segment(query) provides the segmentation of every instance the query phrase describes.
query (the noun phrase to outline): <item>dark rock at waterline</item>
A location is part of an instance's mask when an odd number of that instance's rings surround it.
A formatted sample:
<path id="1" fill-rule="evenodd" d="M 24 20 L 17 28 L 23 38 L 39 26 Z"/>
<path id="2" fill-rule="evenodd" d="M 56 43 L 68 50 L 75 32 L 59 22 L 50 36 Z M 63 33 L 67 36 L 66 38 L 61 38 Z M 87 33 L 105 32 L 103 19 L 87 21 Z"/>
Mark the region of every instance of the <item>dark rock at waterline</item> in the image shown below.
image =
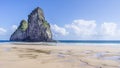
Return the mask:
<path id="1" fill-rule="evenodd" d="M 33 10 L 30 14 L 29 16 L 28 14 L 28 22 L 24 20 L 21 21 L 20 25 L 12 35 L 11 34 L 10 41 L 18 41 L 33 42 L 49 42 L 53 41 L 52 38 L 52 34 L 49 23 L 46 21 L 42 10 L 41 8 L 37 7 L 37 8 Z"/>

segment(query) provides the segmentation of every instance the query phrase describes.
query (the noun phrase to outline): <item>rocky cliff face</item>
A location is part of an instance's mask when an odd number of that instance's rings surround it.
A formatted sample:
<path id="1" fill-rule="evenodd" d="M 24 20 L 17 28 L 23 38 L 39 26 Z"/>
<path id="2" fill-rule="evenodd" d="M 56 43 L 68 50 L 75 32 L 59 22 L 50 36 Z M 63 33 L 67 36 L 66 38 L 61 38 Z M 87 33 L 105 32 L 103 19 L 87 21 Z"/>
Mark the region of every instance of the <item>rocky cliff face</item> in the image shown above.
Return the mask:
<path id="1" fill-rule="evenodd" d="M 24 20 L 21 21 L 20 25 L 16 31 L 12 34 L 10 40 L 13 41 L 22 41 L 37 42 L 42 42 L 40 41 L 45 42 L 53 41 L 52 40 L 52 33 L 51 32 L 49 23 L 46 21 L 42 10 L 41 8 L 37 7 L 36 9 L 32 11 L 28 17 L 28 23 Z"/>

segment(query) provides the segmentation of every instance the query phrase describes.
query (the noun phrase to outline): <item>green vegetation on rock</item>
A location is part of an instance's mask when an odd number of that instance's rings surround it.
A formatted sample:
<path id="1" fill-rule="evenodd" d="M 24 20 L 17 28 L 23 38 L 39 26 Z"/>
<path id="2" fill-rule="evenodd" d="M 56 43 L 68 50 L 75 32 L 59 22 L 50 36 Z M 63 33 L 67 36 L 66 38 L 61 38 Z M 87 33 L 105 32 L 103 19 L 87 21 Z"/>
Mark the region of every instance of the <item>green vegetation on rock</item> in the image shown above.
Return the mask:
<path id="1" fill-rule="evenodd" d="M 23 32 L 24 31 L 28 28 L 28 22 L 27 24 L 26 20 L 22 20 L 21 23 L 20 28 Z"/>
<path id="2" fill-rule="evenodd" d="M 46 21 L 44 21 L 43 24 L 45 27 L 49 28 L 49 23 Z"/>

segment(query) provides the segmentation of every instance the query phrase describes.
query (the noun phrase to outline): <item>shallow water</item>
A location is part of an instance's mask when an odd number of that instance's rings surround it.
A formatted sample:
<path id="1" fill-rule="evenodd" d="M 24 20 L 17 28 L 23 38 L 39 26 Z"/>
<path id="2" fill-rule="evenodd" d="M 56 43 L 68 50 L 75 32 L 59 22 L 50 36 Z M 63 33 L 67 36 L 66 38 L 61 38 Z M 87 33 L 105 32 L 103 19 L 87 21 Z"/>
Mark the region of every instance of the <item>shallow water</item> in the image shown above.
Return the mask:
<path id="1" fill-rule="evenodd" d="M 104 60 L 111 60 L 120 61 L 120 56 L 111 56 L 107 57 L 103 57 Z"/>
<path id="2" fill-rule="evenodd" d="M 100 52 L 95 54 L 92 56 L 103 60 L 110 60 L 119 61 L 120 63 L 120 56 L 117 52 L 116 55 L 111 54 L 113 53 Z M 115 53 L 114 52 L 114 54 L 115 54 Z"/>

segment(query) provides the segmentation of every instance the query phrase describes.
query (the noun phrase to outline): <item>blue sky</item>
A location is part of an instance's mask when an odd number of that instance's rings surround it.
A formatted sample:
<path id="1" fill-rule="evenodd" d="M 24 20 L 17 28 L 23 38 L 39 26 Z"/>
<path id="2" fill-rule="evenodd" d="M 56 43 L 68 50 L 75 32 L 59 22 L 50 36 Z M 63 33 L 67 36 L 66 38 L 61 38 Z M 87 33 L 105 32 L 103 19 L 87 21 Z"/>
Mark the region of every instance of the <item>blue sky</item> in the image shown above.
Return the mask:
<path id="1" fill-rule="evenodd" d="M 9 39 L 10 35 L 15 31 L 15 29 L 19 24 L 22 19 L 26 19 L 27 20 L 29 13 L 35 8 L 39 6 L 40 7 L 43 9 L 46 19 L 51 25 L 51 27 L 53 34 L 53 38 L 56 39 L 62 39 L 73 40 L 71 39 L 80 40 L 106 40 L 104 39 L 111 40 L 120 40 L 120 4 L 120 0 L 1 0 L 0 3 L 0 39 L 3 40 Z"/>

